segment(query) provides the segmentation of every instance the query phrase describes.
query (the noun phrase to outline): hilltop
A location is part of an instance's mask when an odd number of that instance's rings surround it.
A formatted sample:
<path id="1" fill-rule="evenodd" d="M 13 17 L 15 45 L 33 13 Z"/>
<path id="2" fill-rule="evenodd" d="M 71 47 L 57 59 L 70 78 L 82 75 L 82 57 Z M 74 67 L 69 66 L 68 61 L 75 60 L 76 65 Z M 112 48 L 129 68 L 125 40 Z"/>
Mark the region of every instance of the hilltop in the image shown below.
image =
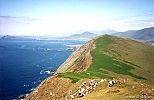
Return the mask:
<path id="1" fill-rule="evenodd" d="M 33 91 L 24 99 L 27 100 L 29 99 L 34 100 L 38 99 L 40 100 L 51 99 L 56 99 L 61 100 L 68 99 L 87 100 L 124 100 L 125 98 L 129 98 L 129 96 L 141 96 L 143 93 L 151 98 L 154 96 L 154 69 L 153 71 L 154 65 L 154 46 L 144 43 L 133 40 L 120 38 L 115 36 L 105 35 L 94 38 L 84 45 L 79 48 L 69 56 L 69 57 L 57 70 L 54 75 L 50 77 L 45 80 Z M 116 80 L 116 84 L 112 87 L 108 87 L 108 82 L 113 79 Z M 84 92 L 84 96 L 80 96 L 80 92 L 82 89 Z M 94 85 L 90 85 L 92 81 Z"/>

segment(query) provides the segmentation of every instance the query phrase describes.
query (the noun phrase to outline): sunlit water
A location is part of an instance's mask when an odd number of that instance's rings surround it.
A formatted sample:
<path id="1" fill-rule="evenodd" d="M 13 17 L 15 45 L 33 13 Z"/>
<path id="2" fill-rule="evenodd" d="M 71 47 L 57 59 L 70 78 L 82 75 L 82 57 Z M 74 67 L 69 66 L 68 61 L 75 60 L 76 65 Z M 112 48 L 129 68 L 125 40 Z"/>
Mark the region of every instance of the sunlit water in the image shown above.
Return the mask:
<path id="1" fill-rule="evenodd" d="M 34 88 L 43 80 L 49 76 L 50 76 L 49 71 L 55 71 L 68 57 L 72 52 L 67 50 L 68 46 L 66 45 L 75 44 L 82 44 L 85 42 L 79 41 L 73 41 L 53 40 L 47 41 L 27 40 L 0 40 L 0 99 L 4 100 L 6 99 L 10 100 L 11 99 L 17 98 L 18 96 L 23 95 L 30 92 Z"/>

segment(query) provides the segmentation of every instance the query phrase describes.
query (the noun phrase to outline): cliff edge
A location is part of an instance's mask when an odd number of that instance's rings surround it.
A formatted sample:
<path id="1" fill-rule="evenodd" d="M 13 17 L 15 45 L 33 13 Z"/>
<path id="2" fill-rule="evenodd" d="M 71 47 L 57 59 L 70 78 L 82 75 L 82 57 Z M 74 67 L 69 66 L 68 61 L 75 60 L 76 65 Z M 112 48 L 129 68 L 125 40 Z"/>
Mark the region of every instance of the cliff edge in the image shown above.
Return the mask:
<path id="1" fill-rule="evenodd" d="M 154 53 L 154 46 L 149 44 L 136 41 L 128 39 L 119 38 L 114 36 L 107 35 L 103 35 L 95 38 L 85 44 L 72 53 L 69 57 L 57 70 L 53 76 L 49 77 L 45 80 L 35 89 L 30 94 L 25 97 L 25 100 L 73 100 L 71 99 L 80 100 L 118 100 L 131 99 L 134 95 L 136 100 L 143 97 L 147 97 L 153 100 L 154 92 Z M 116 81 L 114 85 L 110 87 L 109 84 L 111 80 Z"/>

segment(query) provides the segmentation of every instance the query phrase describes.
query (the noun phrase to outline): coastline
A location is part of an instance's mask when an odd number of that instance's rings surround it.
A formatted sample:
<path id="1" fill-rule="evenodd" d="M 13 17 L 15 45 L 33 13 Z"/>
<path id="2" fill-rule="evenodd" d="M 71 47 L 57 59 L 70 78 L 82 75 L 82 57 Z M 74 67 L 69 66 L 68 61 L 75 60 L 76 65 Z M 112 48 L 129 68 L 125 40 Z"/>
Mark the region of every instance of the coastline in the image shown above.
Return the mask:
<path id="1" fill-rule="evenodd" d="M 41 99 L 41 100 L 48 99 L 61 99 L 70 98 L 74 97 L 82 100 L 82 98 L 77 98 L 80 97 L 81 97 L 78 91 L 80 91 L 81 87 L 85 82 L 87 83 L 90 81 L 96 81 L 97 86 L 98 84 L 98 88 L 95 88 L 85 93 L 87 94 L 91 93 L 93 93 L 89 95 L 95 97 L 96 95 L 91 91 L 96 91 L 97 93 L 107 91 L 104 95 L 105 96 L 108 98 L 111 98 L 111 100 L 115 100 L 113 99 L 115 95 L 112 95 L 112 97 L 109 97 L 109 93 L 111 94 L 114 92 L 122 93 L 124 88 L 124 90 L 128 90 L 133 87 L 134 89 L 134 83 L 135 85 L 136 83 L 135 87 L 140 87 L 136 89 L 140 92 L 136 92 L 136 90 L 128 91 L 126 91 L 124 95 L 122 95 L 116 97 L 118 98 L 122 98 L 118 100 L 124 100 L 122 99 L 126 96 L 125 95 L 130 94 L 134 91 L 135 95 L 140 95 L 141 93 L 145 88 L 144 86 L 148 87 L 148 91 L 151 91 L 147 94 L 149 95 L 153 95 L 152 92 L 153 91 L 151 85 L 146 84 L 146 81 L 142 80 L 135 81 L 138 80 L 127 76 L 120 75 L 116 73 L 111 72 L 113 73 L 111 74 L 114 80 L 118 81 L 118 84 L 113 87 L 114 88 L 119 90 L 117 91 L 110 92 L 112 88 L 108 86 L 108 82 L 112 79 L 107 79 L 107 77 L 103 77 L 96 79 L 92 79 L 92 80 L 88 78 L 82 78 L 78 81 L 72 81 L 72 79 L 65 77 L 58 77 L 59 72 L 62 76 L 63 74 L 63 72 L 66 76 L 65 72 L 76 72 L 78 73 L 86 70 L 91 63 L 87 63 L 90 57 L 90 51 L 94 49 L 95 48 L 97 48 L 95 44 L 96 42 L 93 40 L 90 41 L 79 48 L 71 54 L 63 64 L 56 70 L 54 74 L 50 76 L 46 79 L 41 82 L 41 84 L 36 87 L 31 93 L 26 96 L 24 100 L 28 100 L 30 99 L 34 100 Z M 116 40 L 116 44 L 120 42 L 122 45 L 123 43 L 120 38 L 112 37 L 112 39 Z M 137 43 L 135 45 L 139 44 L 139 42 L 132 41 L 128 40 L 127 40 L 123 42 Z M 101 80 L 107 80 L 102 83 L 100 85 Z M 103 97 L 101 93 L 96 96 L 100 97 L 99 96 Z M 88 95 L 84 97 L 83 98 L 90 98 Z M 100 87 L 102 87 L 103 85 L 104 89 L 103 90 L 99 88 Z M 121 87 L 122 83 L 125 87 L 126 88 Z M 146 46 L 141 43 L 140 46 Z M 105 40 L 107 36 L 104 36 Z M 70 74 L 70 77 L 74 75 Z M 139 49 L 137 48 L 137 50 L 141 50 Z M 91 100 L 93 99 L 89 99 L 87 100 Z M 132 44 L 131 47 L 133 47 Z M 146 93 L 146 92 L 147 91 L 143 92 Z M 132 52 L 135 53 L 137 52 Z"/>
<path id="2" fill-rule="evenodd" d="M 37 87 L 33 88 L 33 90 L 31 92 L 24 95 L 20 97 L 20 96 L 16 99 L 24 99 L 29 96 L 32 92 L 37 92 L 38 91 L 38 87 L 39 88 L 47 81 L 53 77 L 54 77 L 54 74 L 52 74 L 52 75 L 43 80 Z"/>
<path id="3" fill-rule="evenodd" d="M 84 44 L 73 44 L 71 45 L 66 45 L 66 46 L 79 48 L 80 47 Z"/>
<path id="4" fill-rule="evenodd" d="M 54 79 L 61 80 L 61 82 L 68 82 L 68 84 L 72 84 L 70 79 L 65 80 L 65 78 L 63 81 L 63 78 L 59 78 L 55 76 L 55 74 L 60 73 L 61 68 L 65 68 L 66 62 L 67 64 L 69 59 L 73 60 L 73 61 L 70 62 L 74 62 L 73 57 L 74 58 L 75 57 L 77 57 L 73 55 L 78 55 L 82 52 L 80 51 L 85 52 L 85 50 L 89 53 L 91 53 L 89 51 L 91 47 L 92 48 L 96 46 L 93 46 L 93 42 L 95 41 L 91 40 L 90 42 L 84 44 L 84 46 L 83 48 L 83 44 L 78 44 L 70 45 L 66 45 L 69 46 L 71 48 L 76 48 L 70 56 L 56 69 L 58 70 L 55 70 L 53 74 L 44 80 L 35 88 L 34 89 L 34 90 L 29 93 L 25 95 L 24 100 L 28 100 L 27 97 L 30 97 L 30 94 L 37 93 L 39 88 L 45 83 L 49 81 L 54 81 Z M 89 49 L 85 49 L 85 46 L 87 48 L 89 48 Z M 89 58 L 90 57 L 86 58 L 89 59 Z M 88 66 L 90 63 L 87 65 Z"/>

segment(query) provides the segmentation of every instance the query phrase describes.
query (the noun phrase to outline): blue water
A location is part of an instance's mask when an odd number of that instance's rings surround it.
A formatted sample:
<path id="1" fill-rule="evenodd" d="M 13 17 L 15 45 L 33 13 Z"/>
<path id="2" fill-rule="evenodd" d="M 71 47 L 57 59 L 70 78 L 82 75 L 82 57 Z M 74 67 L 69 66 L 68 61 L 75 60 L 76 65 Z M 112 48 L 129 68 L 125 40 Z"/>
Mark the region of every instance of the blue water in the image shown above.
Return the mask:
<path id="1" fill-rule="evenodd" d="M 16 98 L 21 95 L 23 95 L 32 91 L 32 89 L 36 87 L 43 80 L 51 75 L 46 72 L 48 70 L 55 71 L 68 57 L 72 52 L 73 51 L 69 51 L 65 48 L 68 48 L 67 44 L 82 44 L 85 42 L 79 41 L 73 41 L 53 40 L 44 41 L 30 40 L 0 40 L 0 100 L 10 100 Z"/>

